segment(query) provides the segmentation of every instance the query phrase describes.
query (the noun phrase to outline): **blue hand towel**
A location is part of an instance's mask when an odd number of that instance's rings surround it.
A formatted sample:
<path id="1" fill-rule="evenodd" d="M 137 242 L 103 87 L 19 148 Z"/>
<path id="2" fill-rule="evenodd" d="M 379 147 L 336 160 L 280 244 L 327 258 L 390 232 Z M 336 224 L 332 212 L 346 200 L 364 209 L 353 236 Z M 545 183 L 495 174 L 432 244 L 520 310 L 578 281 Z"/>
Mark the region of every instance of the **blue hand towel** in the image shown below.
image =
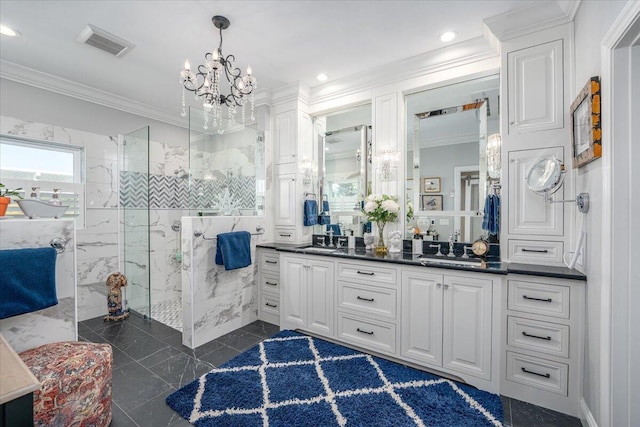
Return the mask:
<path id="1" fill-rule="evenodd" d="M 57 254 L 55 248 L 32 248 L 30 249 L 20 249 L 0 250 L 0 265 L 3 271 L 0 277 L 0 319 L 6 318 L 43 309 L 57 304 L 56 282 L 55 275 L 56 258 Z"/>
<path id="2" fill-rule="evenodd" d="M 486 230 L 492 235 L 497 235 L 499 231 L 499 221 L 500 199 L 498 195 L 490 195 L 485 198 L 484 216 L 482 225 L 482 229 Z"/>
<path id="3" fill-rule="evenodd" d="M 330 215 L 324 213 L 318 216 L 318 224 L 323 225 L 328 225 L 331 223 L 331 219 Z"/>
<path id="4" fill-rule="evenodd" d="M 328 213 L 329 212 L 330 212 L 329 202 L 326 200 L 325 199 L 322 203 L 322 212 Z"/>
<path id="5" fill-rule="evenodd" d="M 303 226 L 312 226 L 318 224 L 318 220 L 317 203 L 315 200 L 304 200 L 304 207 Z"/>
<path id="6" fill-rule="evenodd" d="M 224 265 L 226 270 L 231 270 L 246 267 L 251 265 L 251 234 L 246 231 L 223 233 L 217 235 L 217 247 L 215 261 L 216 265 Z"/>
<path id="7" fill-rule="evenodd" d="M 334 236 L 338 236 L 342 235 L 340 227 L 338 224 L 331 224 L 327 225 L 327 230 L 328 232 L 331 228 L 333 231 Z"/>

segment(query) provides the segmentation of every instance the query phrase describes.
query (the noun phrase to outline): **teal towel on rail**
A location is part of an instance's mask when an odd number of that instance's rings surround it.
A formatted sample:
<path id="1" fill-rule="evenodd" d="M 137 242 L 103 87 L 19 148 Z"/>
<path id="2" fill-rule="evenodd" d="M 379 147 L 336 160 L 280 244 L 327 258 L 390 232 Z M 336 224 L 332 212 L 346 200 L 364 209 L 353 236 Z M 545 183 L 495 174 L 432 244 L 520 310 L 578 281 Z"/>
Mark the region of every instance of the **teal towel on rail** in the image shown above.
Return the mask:
<path id="1" fill-rule="evenodd" d="M 303 226 L 312 226 L 318 224 L 318 213 L 317 208 L 318 208 L 316 200 L 304 200 L 304 209 Z"/>
<path id="2" fill-rule="evenodd" d="M 0 250 L 0 266 L 2 266 L 2 275 L 0 275 L 0 319 L 6 318 L 43 309 L 58 304 L 57 300 L 55 270 L 57 253 L 54 248 L 35 248 Z"/>
<path id="3" fill-rule="evenodd" d="M 238 232 L 221 233 L 217 235 L 217 247 L 215 259 L 216 265 L 224 265 L 226 271 L 246 267 L 251 265 L 251 234 L 246 231 L 240 231 Z"/>

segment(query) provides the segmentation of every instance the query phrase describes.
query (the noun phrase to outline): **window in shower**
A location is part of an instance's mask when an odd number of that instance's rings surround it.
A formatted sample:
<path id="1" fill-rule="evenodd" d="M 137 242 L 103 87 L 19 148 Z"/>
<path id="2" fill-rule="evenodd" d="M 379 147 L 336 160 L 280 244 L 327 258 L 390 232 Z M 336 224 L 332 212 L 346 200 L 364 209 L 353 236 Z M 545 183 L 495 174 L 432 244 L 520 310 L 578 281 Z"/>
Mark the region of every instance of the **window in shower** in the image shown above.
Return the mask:
<path id="1" fill-rule="evenodd" d="M 76 219 L 77 227 L 84 228 L 84 184 L 85 180 L 84 163 L 84 147 L 61 143 L 24 138 L 12 135 L 0 135 L 0 180 L 8 189 L 22 188 L 21 195 L 25 198 L 29 197 L 33 188 L 40 199 L 46 201 L 52 198 L 54 188 L 59 190 L 59 197 L 62 203 L 69 206 L 64 216 Z M 23 216 L 22 212 L 16 203 L 12 203 L 7 210 L 7 216 Z"/>
<path id="2" fill-rule="evenodd" d="M 203 111 L 191 107 L 190 112 L 190 189 L 189 206 L 192 215 L 232 215 L 251 216 L 264 214 L 266 185 L 265 176 L 265 145 L 263 133 L 250 125 L 226 128 L 221 135 L 216 129 L 205 130 Z"/>

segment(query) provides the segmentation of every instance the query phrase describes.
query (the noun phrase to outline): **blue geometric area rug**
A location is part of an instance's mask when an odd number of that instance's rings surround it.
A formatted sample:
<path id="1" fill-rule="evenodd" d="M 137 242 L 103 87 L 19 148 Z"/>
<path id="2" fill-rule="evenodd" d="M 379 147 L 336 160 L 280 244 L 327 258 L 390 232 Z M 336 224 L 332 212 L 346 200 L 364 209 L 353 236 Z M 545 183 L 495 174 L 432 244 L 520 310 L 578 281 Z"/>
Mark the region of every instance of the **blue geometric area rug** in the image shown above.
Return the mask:
<path id="1" fill-rule="evenodd" d="M 503 412 L 499 396 L 459 383 L 322 340 L 290 331 L 282 331 L 166 397 L 167 404 L 192 424 L 199 426 L 284 426 L 288 427 L 301 426 L 502 426 Z"/>

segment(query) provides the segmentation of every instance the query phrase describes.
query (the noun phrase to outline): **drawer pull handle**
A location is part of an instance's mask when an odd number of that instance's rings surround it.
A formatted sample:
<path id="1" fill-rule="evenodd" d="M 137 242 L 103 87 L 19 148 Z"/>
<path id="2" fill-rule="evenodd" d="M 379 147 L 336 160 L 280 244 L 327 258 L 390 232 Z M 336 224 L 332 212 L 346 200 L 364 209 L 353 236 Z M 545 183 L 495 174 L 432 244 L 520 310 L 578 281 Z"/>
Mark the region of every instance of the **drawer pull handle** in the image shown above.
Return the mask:
<path id="1" fill-rule="evenodd" d="M 527 295 L 523 295 L 523 299 L 532 300 L 538 301 L 551 303 L 552 301 L 552 299 L 550 298 L 545 299 L 532 297 L 528 297 Z"/>
<path id="2" fill-rule="evenodd" d="M 534 249 L 530 249 L 524 248 L 520 250 L 523 252 L 541 253 L 547 253 L 550 252 L 546 249 L 540 249 L 542 250 Z"/>
<path id="3" fill-rule="evenodd" d="M 357 296 L 357 299 L 360 300 L 371 302 L 375 301 L 374 300 L 374 298 L 364 298 L 360 296 Z"/>
<path id="4" fill-rule="evenodd" d="M 369 335 L 373 335 L 375 333 L 372 331 L 366 331 L 362 330 L 359 328 L 357 328 L 357 332 L 358 332 Z"/>
<path id="5" fill-rule="evenodd" d="M 265 284 L 273 286 L 277 286 L 279 284 L 276 282 L 272 282 L 266 281 Z"/>
<path id="6" fill-rule="evenodd" d="M 277 261 L 265 260 L 266 263 L 273 264 L 277 264 Z"/>
<path id="7" fill-rule="evenodd" d="M 268 303 L 265 303 L 266 306 L 274 308 L 277 308 L 277 304 L 271 304 L 267 302 Z"/>
<path id="8" fill-rule="evenodd" d="M 291 237 L 291 234 L 289 233 L 280 233 L 280 235 L 279 233 L 280 237 Z"/>
<path id="9" fill-rule="evenodd" d="M 550 378 L 551 375 L 549 373 L 543 374 L 541 374 L 536 372 L 530 371 L 523 367 L 521 367 L 522 372 L 546 378 Z"/>
<path id="10" fill-rule="evenodd" d="M 357 273 L 358 274 L 373 276 L 375 274 L 374 272 L 370 272 L 362 271 L 358 270 Z"/>
<path id="11" fill-rule="evenodd" d="M 546 336 L 546 337 L 529 334 L 527 332 L 523 331 L 522 334 L 524 336 L 538 339 L 551 341 L 551 337 L 550 336 Z"/>

